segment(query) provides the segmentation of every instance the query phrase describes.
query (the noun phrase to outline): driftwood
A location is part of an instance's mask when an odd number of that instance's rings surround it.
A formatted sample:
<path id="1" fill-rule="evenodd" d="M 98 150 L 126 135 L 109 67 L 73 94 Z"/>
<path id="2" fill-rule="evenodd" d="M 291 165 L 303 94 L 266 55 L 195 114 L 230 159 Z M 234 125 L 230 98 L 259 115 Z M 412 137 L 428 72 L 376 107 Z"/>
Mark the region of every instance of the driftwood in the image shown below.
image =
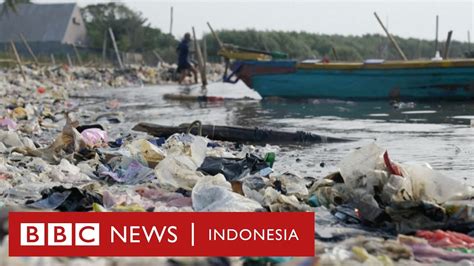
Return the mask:
<path id="1" fill-rule="evenodd" d="M 200 127 L 193 127 L 189 130 L 191 124 L 182 124 L 176 127 L 166 126 L 143 122 L 134 126 L 132 130 L 145 132 L 156 137 L 162 137 L 167 138 L 176 133 L 185 133 L 189 132 L 196 135 L 200 134 L 214 140 L 237 142 L 244 143 L 267 144 L 273 144 L 277 145 L 282 144 L 294 144 L 317 143 L 347 142 L 352 140 L 324 136 L 302 131 L 292 132 L 278 131 L 269 129 L 236 127 L 225 126 L 203 125 Z"/>

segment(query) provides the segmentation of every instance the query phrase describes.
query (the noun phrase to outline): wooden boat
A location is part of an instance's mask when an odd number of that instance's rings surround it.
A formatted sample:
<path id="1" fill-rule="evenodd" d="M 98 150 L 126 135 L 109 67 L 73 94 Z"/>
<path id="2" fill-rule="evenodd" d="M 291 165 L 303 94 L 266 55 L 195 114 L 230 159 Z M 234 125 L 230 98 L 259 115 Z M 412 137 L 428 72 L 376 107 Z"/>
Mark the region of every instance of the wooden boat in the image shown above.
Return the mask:
<path id="1" fill-rule="evenodd" d="M 395 61 L 369 60 L 359 63 L 335 63 L 315 61 L 307 61 L 299 62 L 292 60 L 236 60 L 231 67 L 232 73 L 224 77 L 224 81 L 231 82 L 241 79 L 251 88 L 255 89 L 263 97 L 275 96 L 280 97 L 295 97 L 304 98 L 308 97 L 323 98 L 358 99 L 434 99 L 459 100 L 474 99 L 474 60 L 466 59 L 464 60 L 415 61 Z"/>

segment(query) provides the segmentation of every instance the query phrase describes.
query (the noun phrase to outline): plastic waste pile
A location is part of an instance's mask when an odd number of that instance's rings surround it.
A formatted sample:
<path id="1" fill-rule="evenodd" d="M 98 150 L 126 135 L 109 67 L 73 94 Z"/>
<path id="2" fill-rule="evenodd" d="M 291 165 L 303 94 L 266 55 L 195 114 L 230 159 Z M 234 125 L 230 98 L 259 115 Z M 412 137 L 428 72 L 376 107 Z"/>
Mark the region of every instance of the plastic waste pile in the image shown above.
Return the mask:
<path id="1" fill-rule="evenodd" d="M 128 78 L 144 71 L 115 76 L 114 72 L 62 67 L 56 69 L 28 69 L 28 81 L 22 81 L 18 73 L 0 72 L 1 111 L 0 118 L 0 265 L 58 265 L 50 258 L 7 258 L 8 240 L 6 222 L 7 210 L 80 211 L 110 212 L 229 211 L 259 211 L 266 212 L 311 211 L 316 213 L 316 257 L 311 259 L 283 258 L 243 258 L 237 261 L 227 258 L 197 258 L 201 264 L 269 263 L 292 264 L 299 260 L 310 260 L 321 265 L 385 265 L 473 261 L 473 207 L 473 189 L 450 177 L 442 175 L 424 163 L 399 163 L 391 160 L 386 150 L 372 144 L 354 151 L 339 163 L 340 171 L 324 178 L 302 177 L 295 173 L 275 173 L 272 166 L 278 163 L 278 146 L 255 147 L 211 140 L 205 137 L 186 134 L 175 134 L 167 138 L 154 138 L 144 134 L 118 133 L 111 130 L 113 124 L 120 123 L 120 114 L 115 111 L 120 103 L 116 100 L 105 102 L 100 112 L 82 110 L 79 102 L 69 99 L 70 88 L 78 89 L 104 82 L 112 86 L 122 86 L 135 78 Z M 94 258 L 92 262 L 102 265 L 119 265 L 114 258 Z M 80 258 L 74 258 L 77 265 L 91 263 Z M 155 263 L 164 263 L 163 258 L 157 259 Z M 151 76 L 143 74 L 142 81 Z M 132 260 L 136 266 L 141 260 Z"/>
<path id="2" fill-rule="evenodd" d="M 6 205 L 64 211 L 194 211 L 253 211 L 266 209 L 276 211 L 309 210 L 309 206 L 301 202 L 307 191 L 305 184 L 309 182 L 295 175 L 287 174 L 279 176 L 271 176 L 272 170 L 270 166 L 273 162 L 275 155 L 261 153 L 266 149 L 260 149 L 260 154 L 253 153 L 248 145 L 239 150 L 230 149 L 225 143 L 212 142 L 204 137 L 185 134 L 176 134 L 166 139 L 126 138 L 111 140 L 107 133 L 98 125 L 81 125 L 70 114 L 66 114 L 64 127 L 50 143 L 41 144 L 18 129 L 8 129 L 8 124 L 0 133 L 0 141 L 2 149 L 0 193 Z"/>
<path id="3" fill-rule="evenodd" d="M 0 70 L 0 84 L 5 87 L 9 83 L 29 87 L 34 87 L 38 93 L 43 93 L 61 84 L 68 89 L 106 88 L 127 87 L 173 83 L 177 81 L 177 76 L 176 72 L 177 66 L 163 63 L 157 67 L 153 67 L 136 65 L 130 65 L 123 69 L 104 67 L 88 67 L 61 65 L 53 66 L 40 66 L 32 65 L 22 66 L 26 77 L 26 81 L 22 80 L 21 72 L 17 69 Z M 220 64 L 208 64 L 207 79 L 210 81 L 216 81 L 222 78 L 224 70 Z"/>
<path id="4" fill-rule="evenodd" d="M 14 120 L 6 122 L 0 134 L 2 153 L 0 164 L 0 194 L 4 207 L 24 210 L 120 212 L 211 211 L 315 211 L 317 216 L 325 212 L 319 208 L 330 210 L 333 225 L 339 222 L 360 224 L 357 234 L 339 239 L 316 237 L 316 257 L 319 265 L 350 264 L 392 265 L 446 261 L 457 262 L 473 260 L 474 239 L 463 233 L 448 231 L 419 230 L 432 226 L 443 228 L 451 224 L 464 225 L 465 232 L 472 231 L 471 189 L 443 176 L 424 164 L 397 163 L 391 160 L 385 150 L 372 144 L 357 150 L 341 161 L 339 172 L 323 179 L 304 177 L 291 173 L 277 174 L 272 169 L 278 148 L 270 146 L 256 148 L 252 146 L 236 147 L 233 143 L 212 141 L 205 137 L 186 134 L 175 134 L 168 138 L 133 137 L 113 139 L 97 125 L 82 125 L 69 114 L 65 118 L 65 126 L 49 144 L 40 144 L 13 125 Z M 379 236 L 361 236 L 369 226 L 415 234 L 408 236 L 394 233 L 383 238 Z M 347 210 L 353 210 L 352 217 Z"/>
<path id="5" fill-rule="evenodd" d="M 378 237 L 371 237 L 360 235 L 343 241 L 335 245 L 329 245 L 319 242 L 315 245 L 320 245 L 319 249 L 316 253 L 318 258 L 317 265 L 378 265 L 382 266 L 391 265 L 472 265 L 474 258 L 474 254 L 464 251 L 456 251 L 433 246 L 425 239 L 401 234 L 391 240 Z"/>
<path id="6" fill-rule="evenodd" d="M 468 232 L 473 229 L 474 216 L 472 211 L 474 204 L 474 191 L 472 187 L 465 185 L 460 181 L 444 175 L 434 170 L 426 163 L 398 163 L 391 160 L 387 151 L 375 145 L 371 144 L 353 152 L 340 162 L 340 171 L 329 176 L 317 182 L 310 188 L 311 198 L 315 205 L 322 205 L 328 207 L 341 218 L 379 227 L 401 233 L 412 233 L 420 229 L 451 229 Z"/>

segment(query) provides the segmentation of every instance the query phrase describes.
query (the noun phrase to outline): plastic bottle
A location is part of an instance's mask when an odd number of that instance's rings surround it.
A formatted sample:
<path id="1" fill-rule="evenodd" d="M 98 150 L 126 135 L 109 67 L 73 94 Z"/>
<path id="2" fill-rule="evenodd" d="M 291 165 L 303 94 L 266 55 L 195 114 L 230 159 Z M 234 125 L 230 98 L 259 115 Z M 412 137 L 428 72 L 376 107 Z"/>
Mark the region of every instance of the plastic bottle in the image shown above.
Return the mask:
<path id="1" fill-rule="evenodd" d="M 270 167 L 273 167 L 273 165 L 275 161 L 276 156 L 274 152 L 270 152 L 266 153 L 266 154 L 264 159 L 266 163 L 267 162 Z"/>

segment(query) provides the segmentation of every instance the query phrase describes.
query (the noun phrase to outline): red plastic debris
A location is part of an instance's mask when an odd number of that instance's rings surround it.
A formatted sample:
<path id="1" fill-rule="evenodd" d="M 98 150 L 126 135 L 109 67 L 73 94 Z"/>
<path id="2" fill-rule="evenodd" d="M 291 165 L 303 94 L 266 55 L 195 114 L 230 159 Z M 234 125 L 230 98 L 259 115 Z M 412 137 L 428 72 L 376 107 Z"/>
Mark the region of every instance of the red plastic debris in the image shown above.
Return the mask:
<path id="1" fill-rule="evenodd" d="M 42 94 L 46 92 L 46 89 L 43 87 L 38 87 L 37 90 L 38 93 Z"/>
<path id="2" fill-rule="evenodd" d="M 390 159 L 387 151 L 383 154 L 384 162 L 385 164 L 391 174 L 395 175 L 402 176 L 401 172 L 397 165 L 394 164 Z"/>
<path id="3" fill-rule="evenodd" d="M 436 247 L 449 248 L 474 248 L 474 238 L 464 234 L 456 232 L 448 231 L 437 230 L 433 231 L 419 230 L 421 231 L 417 231 L 416 236 L 428 240 L 429 244 Z"/>

